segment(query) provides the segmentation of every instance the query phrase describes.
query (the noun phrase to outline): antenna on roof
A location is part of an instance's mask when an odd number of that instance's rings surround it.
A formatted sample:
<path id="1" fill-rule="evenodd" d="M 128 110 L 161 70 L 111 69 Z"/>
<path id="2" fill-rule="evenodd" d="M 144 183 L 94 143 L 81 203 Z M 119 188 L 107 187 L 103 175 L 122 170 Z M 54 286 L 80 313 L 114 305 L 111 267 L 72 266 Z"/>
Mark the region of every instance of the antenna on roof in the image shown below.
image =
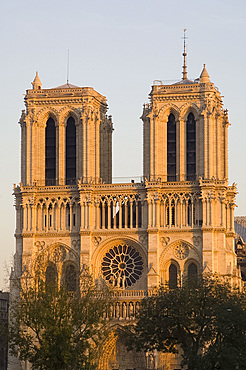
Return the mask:
<path id="1" fill-rule="evenodd" d="M 182 80 L 187 80 L 187 74 L 186 57 L 187 53 L 186 52 L 186 40 L 187 38 L 185 33 L 187 30 L 188 29 L 184 29 L 184 37 L 183 35 L 184 43 L 184 50 L 183 55 L 184 57 L 183 72 L 182 71 L 183 75 Z"/>
<path id="2" fill-rule="evenodd" d="M 69 84 L 69 49 L 68 49 L 67 64 L 67 84 Z"/>

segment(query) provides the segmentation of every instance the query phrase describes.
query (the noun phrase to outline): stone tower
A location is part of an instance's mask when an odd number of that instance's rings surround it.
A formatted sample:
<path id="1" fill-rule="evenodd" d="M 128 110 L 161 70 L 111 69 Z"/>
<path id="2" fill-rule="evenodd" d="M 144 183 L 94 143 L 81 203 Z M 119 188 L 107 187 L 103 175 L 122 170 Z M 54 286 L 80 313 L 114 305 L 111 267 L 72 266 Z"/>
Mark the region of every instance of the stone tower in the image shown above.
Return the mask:
<path id="1" fill-rule="evenodd" d="M 105 282 L 116 289 L 118 297 L 112 312 L 115 322 L 123 324 L 133 317 L 147 291 L 160 283 L 169 282 L 170 287 L 179 284 L 184 277 L 208 271 L 225 275 L 234 281 L 240 278 L 234 247 L 234 214 L 236 185 L 228 186 L 228 113 L 223 108 L 221 94 L 211 81 L 204 64 L 200 77 L 192 82 L 187 76 L 184 50 L 183 79 L 169 86 L 160 81 L 153 83 L 149 103 L 145 105 L 142 113 L 143 127 L 143 180 L 139 183 L 112 184 L 112 120 L 106 114 L 107 108 L 106 99 L 92 88 L 86 87 L 82 88 L 68 84 L 53 89 L 43 89 L 38 75 L 34 78 L 32 90 L 27 90 L 25 97 L 26 108 L 21 117 L 21 183 L 14 188 L 16 203 L 16 247 L 15 262 L 12 278 L 20 279 L 26 271 L 32 272 L 40 257 L 44 260 L 46 276 L 55 275 L 60 282 L 65 281 L 67 272 L 77 276 L 85 264 L 89 266 L 97 282 Z M 179 369 L 179 358 L 158 355 L 154 358 L 140 354 L 127 354 L 113 330 L 104 347 L 99 370 L 132 369 L 141 370 L 154 364 L 161 369 L 168 364 L 170 370 Z M 76 285 L 71 284 L 68 289 L 76 289 Z"/>
<path id="2" fill-rule="evenodd" d="M 228 128 L 229 124 L 227 110 L 223 110 L 221 94 L 211 81 L 204 65 L 200 78 L 194 81 L 183 78 L 180 82 L 169 85 L 163 84 L 159 81 L 153 85 L 150 95 L 150 103 L 144 106 L 142 117 L 143 123 L 144 147 L 143 169 L 145 178 L 150 184 L 149 214 L 153 221 L 150 244 L 157 244 L 162 227 L 166 228 L 165 238 L 169 238 L 182 230 L 182 236 L 200 251 L 200 268 L 208 267 L 209 271 L 224 274 L 238 273 L 234 270 L 236 266 L 234 247 L 234 214 L 236 186 L 228 186 Z M 157 248 L 156 253 L 156 264 L 158 267 L 159 253 Z"/>
<path id="3" fill-rule="evenodd" d="M 81 222 L 87 222 L 82 212 L 82 206 L 78 184 L 83 188 L 83 185 L 91 183 L 95 184 L 112 182 L 112 137 L 113 125 L 110 117 L 106 116 L 107 108 L 106 98 L 90 87 L 81 88 L 68 83 L 53 89 L 41 89 L 41 82 L 37 73 L 32 85 L 33 89 L 26 91 L 25 100 L 26 110 L 22 112 L 20 121 L 21 131 L 21 182 L 14 190 L 16 201 L 16 234 L 15 275 L 20 277 L 23 271 L 28 269 L 32 272 L 37 254 L 46 250 L 49 245 L 53 245 L 55 249 L 66 251 L 71 248 L 71 262 L 67 256 L 66 261 L 78 271 L 80 267 L 80 238 Z M 61 276 L 61 271 L 56 273 Z"/>

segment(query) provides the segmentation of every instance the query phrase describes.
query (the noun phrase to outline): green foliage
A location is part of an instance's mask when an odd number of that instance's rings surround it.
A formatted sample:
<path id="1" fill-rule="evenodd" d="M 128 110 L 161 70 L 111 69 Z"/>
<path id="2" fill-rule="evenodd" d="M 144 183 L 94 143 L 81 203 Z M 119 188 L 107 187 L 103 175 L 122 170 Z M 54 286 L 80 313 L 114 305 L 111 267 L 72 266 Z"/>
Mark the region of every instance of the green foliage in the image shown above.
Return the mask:
<path id="1" fill-rule="evenodd" d="M 180 287 L 173 289 L 161 286 L 153 296 L 147 298 L 142 301 L 135 325 L 129 326 L 122 336 L 129 349 L 151 351 L 155 350 L 174 353 L 181 349 L 183 359 L 182 364 L 188 366 L 188 370 L 236 369 L 246 369 L 246 296 L 244 292 L 233 288 L 228 284 L 215 277 L 206 276 L 194 284 L 186 282 Z"/>
<path id="2" fill-rule="evenodd" d="M 98 292 L 92 282 L 91 278 L 86 280 L 79 292 L 68 292 L 62 286 L 58 290 L 55 284 L 46 285 L 40 278 L 33 281 L 22 281 L 20 296 L 12 308 L 11 315 L 11 323 L 9 332 L 10 342 L 10 347 L 13 353 L 19 356 L 21 360 L 28 360 L 32 365 L 32 369 L 49 370 L 82 369 L 91 370 L 96 369 L 99 356 L 99 349 L 107 334 L 107 325 L 106 316 L 111 299 L 109 292 L 106 290 Z"/>

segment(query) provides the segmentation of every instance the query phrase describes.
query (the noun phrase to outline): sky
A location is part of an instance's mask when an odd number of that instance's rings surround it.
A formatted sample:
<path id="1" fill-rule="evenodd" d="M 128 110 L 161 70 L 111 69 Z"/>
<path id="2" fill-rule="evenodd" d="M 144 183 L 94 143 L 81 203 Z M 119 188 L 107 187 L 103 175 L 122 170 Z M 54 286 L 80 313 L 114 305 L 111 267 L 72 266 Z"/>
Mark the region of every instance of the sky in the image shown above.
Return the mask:
<path id="1" fill-rule="evenodd" d="M 14 199 L 12 195 L 13 183 L 20 183 L 20 128 L 18 123 L 24 104 L 23 100 L 26 89 L 30 89 L 37 70 L 44 88 L 52 88 L 65 83 L 67 78 L 67 56 L 69 48 L 69 82 L 78 86 L 90 86 L 107 98 L 109 108 L 108 113 L 112 115 L 114 124 L 113 143 L 113 177 L 133 177 L 142 175 L 142 124 L 140 118 L 143 104 L 148 102 L 148 95 L 154 80 L 176 81 L 182 78 L 182 62 L 183 28 L 187 29 L 187 52 L 188 76 L 191 80 L 200 76 L 204 62 L 212 82 L 219 88 L 223 97 L 224 105 L 229 111 L 229 183 L 237 182 L 238 190 L 236 215 L 246 215 L 246 170 L 245 162 L 246 130 L 245 114 L 246 96 L 246 49 L 245 45 L 246 31 L 246 0 L 177 0 L 173 1 L 157 0 L 0 0 L 0 44 L 1 48 L 0 69 L 1 82 L 0 95 L 1 112 L 0 159 L 1 180 L 0 187 L 1 242 L 0 247 L 0 289 L 6 289 L 5 280 L 13 260 L 15 245 L 14 235 L 15 223 Z"/>

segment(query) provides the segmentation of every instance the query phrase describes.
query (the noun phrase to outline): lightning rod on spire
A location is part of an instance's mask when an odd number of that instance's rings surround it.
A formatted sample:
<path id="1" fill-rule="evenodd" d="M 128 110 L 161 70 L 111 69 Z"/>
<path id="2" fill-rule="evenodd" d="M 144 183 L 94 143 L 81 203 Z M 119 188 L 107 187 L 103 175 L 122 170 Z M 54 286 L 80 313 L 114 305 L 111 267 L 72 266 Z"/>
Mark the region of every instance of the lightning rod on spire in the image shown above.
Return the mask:
<path id="1" fill-rule="evenodd" d="M 184 37 L 183 35 L 184 43 L 184 50 L 183 55 L 184 59 L 183 70 L 182 74 L 183 74 L 182 80 L 187 80 L 187 73 L 186 58 L 187 55 L 186 50 L 186 39 L 187 39 L 185 31 L 186 33 L 187 29 L 184 29 Z"/>
<path id="2" fill-rule="evenodd" d="M 69 50 L 68 48 L 67 62 L 67 84 L 69 84 Z"/>

